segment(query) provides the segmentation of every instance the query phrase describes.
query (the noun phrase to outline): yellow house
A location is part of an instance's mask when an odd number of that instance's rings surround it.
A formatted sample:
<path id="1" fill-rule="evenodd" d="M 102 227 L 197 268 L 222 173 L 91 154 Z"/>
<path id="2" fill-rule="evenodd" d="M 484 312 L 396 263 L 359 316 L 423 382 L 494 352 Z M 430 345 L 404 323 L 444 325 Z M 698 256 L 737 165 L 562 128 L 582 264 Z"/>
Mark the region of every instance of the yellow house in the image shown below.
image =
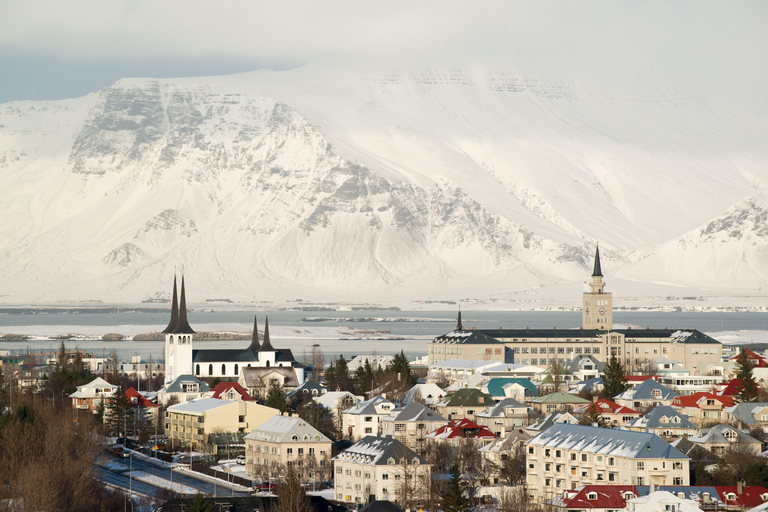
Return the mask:
<path id="1" fill-rule="evenodd" d="M 207 441 L 209 435 L 215 433 L 245 433 L 261 425 L 272 417 L 280 414 L 279 410 L 261 405 L 250 401 L 232 401 L 213 398 L 201 398 L 169 407 L 165 416 L 165 431 L 172 443 L 182 446 L 190 445 L 195 450 Z"/>

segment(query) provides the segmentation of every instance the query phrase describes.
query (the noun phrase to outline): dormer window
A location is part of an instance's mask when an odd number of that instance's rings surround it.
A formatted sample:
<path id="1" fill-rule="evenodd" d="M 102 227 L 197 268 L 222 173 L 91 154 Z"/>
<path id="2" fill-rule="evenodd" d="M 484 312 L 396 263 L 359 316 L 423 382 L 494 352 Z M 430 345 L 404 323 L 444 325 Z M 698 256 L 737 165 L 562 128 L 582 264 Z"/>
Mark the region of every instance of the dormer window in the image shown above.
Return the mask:
<path id="1" fill-rule="evenodd" d="M 387 460 L 387 464 L 391 465 L 395 465 L 396 463 L 395 459 L 391 457 Z"/>
<path id="2" fill-rule="evenodd" d="M 598 499 L 598 496 L 596 492 L 591 492 L 587 494 L 587 499 L 589 500 L 593 500 L 593 501 Z"/>
<path id="3" fill-rule="evenodd" d="M 725 437 L 730 441 L 734 440 L 738 438 L 738 434 L 734 430 L 728 429 L 724 434 Z"/>
<path id="4" fill-rule="evenodd" d="M 293 441 L 299 441 L 299 437 L 297 435 L 293 435 L 291 439 Z"/>
<path id="5" fill-rule="evenodd" d="M 661 390 L 659 389 L 653 389 L 652 392 L 652 396 L 655 398 L 661 398 L 662 394 Z"/>

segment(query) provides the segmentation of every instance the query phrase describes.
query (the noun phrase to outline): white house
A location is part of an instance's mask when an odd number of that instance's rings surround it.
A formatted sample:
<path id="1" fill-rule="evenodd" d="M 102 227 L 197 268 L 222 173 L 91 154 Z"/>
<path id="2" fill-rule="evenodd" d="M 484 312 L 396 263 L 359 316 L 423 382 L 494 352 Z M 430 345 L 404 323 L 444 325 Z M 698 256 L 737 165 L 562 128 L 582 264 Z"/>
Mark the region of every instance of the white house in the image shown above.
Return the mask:
<path id="1" fill-rule="evenodd" d="M 347 409 L 342 412 L 342 435 L 346 435 L 351 439 L 359 439 L 368 435 L 382 435 L 382 419 L 387 416 L 395 409 L 395 405 L 390 401 L 380 396 L 376 396 L 366 401 L 364 401 Z"/>

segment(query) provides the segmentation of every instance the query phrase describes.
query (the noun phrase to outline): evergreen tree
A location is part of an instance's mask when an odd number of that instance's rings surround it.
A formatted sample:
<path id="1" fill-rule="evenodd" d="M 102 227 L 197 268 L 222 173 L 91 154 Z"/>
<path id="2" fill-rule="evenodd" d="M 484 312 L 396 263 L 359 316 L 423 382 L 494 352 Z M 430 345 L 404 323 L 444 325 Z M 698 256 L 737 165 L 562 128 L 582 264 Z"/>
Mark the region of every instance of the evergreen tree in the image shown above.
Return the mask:
<path id="1" fill-rule="evenodd" d="M 401 383 L 409 388 L 416 384 L 416 380 L 412 375 L 409 361 L 401 349 L 401 353 L 395 355 L 388 367 L 388 371 L 394 374 L 395 378 L 399 377 Z"/>
<path id="2" fill-rule="evenodd" d="M 454 464 L 452 467 L 452 475 L 449 489 L 444 498 L 443 497 L 442 508 L 443 512 L 471 512 L 471 509 L 469 501 L 464 495 L 464 491 L 461 486 L 461 476 L 458 464 Z"/>
<path id="3" fill-rule="evenodd" d="M 738 386 L 739 392 L 733 399 L 738 402 L 753 402 L 758 400 L 759 396 L 759 390 L 753 374 L 753 365 L 746 353 L 742 350 L 736 358 L 736 378 L 739 384 Z"/>
<path id="4" fill-rule="evenodd" d="M 586 413 L 582 417 L 579 423 L 581 425 L 586 425 L 590 426 L 595 425 L 602 428 L 609 428 L 608 424 L 605 420 L 602 415 L 599 407 L 597 403 L 591 403 L 587 409 Z"/>
<path id="5" fill-rule="evenodd" d="M 746 485 L 751 486 L 756 486 L 765 487 L 768 483 L 768 464 L 760 460 L 754 460 L 748 464 L 741 477 L 746 481 Z"/>
<path id="6" fill-rule="evenodd" d="M 133 427 L 133 407 L 122 388 L 118 387 L 113 396 L 109 398 L 106 407 L 107 425 L 110 432 L 114 433 L 121 432 L 127 436 L 128 431 Z"/>
<path id="7" fill-rule="evenodd" d="M 331 391 L 336 391 L 338 387 L 338 382 L 336 370 L 332 360 L 328 368 L 325 372 L 325 386 Z"/>
<path id="8" fill-rule="evenodd" d="M 617 358 L 615 354 L 612 354 L 608 363 L 605 367 L 603 379 L 603 395 L 608 398 L 613 398 L 628 389 L 629 385 L 626 380 L 624 367 Z"/>
<path id="9" fill-rule="evenodd" d="M 280 410 L 281 413 L 286 411 L 288 407 L 287 400 L 282 386 L 277 382 L 273 382 L 269 387 L 265 403 L 266 406 Z"/>
<path id="10" fill-rule="evenodd" d="M 373 370 L 367 357 L 364 365 L 359 366 L 355 373 L 355 379 L 357 383 L 357 388 L 358 394 L 364 394 L 371 391 L 373 382 Z"/>
<path id="11" fill-rule="evenodd" d="M 213 504 L 206 501 L 202 493 L 197 493 L 194 497 L 191 505 L 187 510 L 190 512 L 213 512 L 214 508 Z"/>
<path id="12" fill-rule="evenodd" d="M 66 347 L 64 341 L 62 341 L 60 347 L 57 359 L 57 369 L 61 372 L 66 372 L 67 366 L 67 356 Z"/>
<path id="13" fill-rule="evenodd" d="M 336 367 L 337 387 L 342 391 L 349 391 L 349 374 L 347 362 L 342 353 L 337 362 Z"/>
<path id="14" fill-rule="evenodd" d="M 705 468 L 706 466 L 703 462 L 696 465 L 694 477 L 694 486 L 708 486 L 712 485 L 712 477 L 709 472 L 707 472 Z"/>
<path id="15" fill-rule="evenodd" d="M 331 412 L 323 406 L 314 400 L 310 400 L 298 409 L 298 415 L 310 425 L 335 442 L 338 437 L 338 432 Z"/>

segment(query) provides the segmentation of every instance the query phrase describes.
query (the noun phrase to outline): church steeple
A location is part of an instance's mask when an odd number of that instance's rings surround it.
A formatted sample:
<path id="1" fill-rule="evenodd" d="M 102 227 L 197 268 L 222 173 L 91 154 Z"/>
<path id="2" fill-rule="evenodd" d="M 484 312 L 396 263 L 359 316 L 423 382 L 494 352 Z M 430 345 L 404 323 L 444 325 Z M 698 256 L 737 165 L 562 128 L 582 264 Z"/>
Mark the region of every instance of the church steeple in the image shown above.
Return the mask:
<path id="1" fill-rule="evenodd" d="M 255 315 L 254 318 L 254 323 L 253 330 L 252 341 L 248 349 L 256 352 L 260 350 L 259 333 L 258 335 L 257 320 Z"/>
<path id="2" fill-rule="evenodd" d="M 463 329 L 461 313 L 461 312 L 460 308 L 458 312 L 458 317 L 456 329 L 454 330 L 458 331 L 462 331 Z"/>
<path id="3" fill-rule="evenodd" d="M 195 332 L 190 326 L 187 319 L 187 314 L 185 294 L 185 289 L 184 276 L 182 276 L 181 293 L 178 316 L 178 320 L 175 326 L 173 327 L 171 332 L 175 334 L 194 334 Z"/>
<path id="4" fill-rule="evenodd" d="M 176 277 L 174 274 L 174 279 L 172 299 L 171 312 L 171 317 L 168 326 L 161 332 L 168 333 L 172 332 L 175 326 L 178 321 L 178 309 L 177 286 Z"/>
<path id="5" fill-rule="evenodd" d="M 271 346 L 269 331 L 268 321 L 268 317 L 266 317 L 265 323 L 264 336 L 264 340 L 262 345 L 259 351 L 272 351 L 276 350 Z"/>
<path id="6" fill-rule="evenodd" d="M 603 277 L 603 275 L 601 271 L 600 256 L 599 251 L 599 246 L 597 246 L 595 256 L 594 267 L 592 276 L 595 277 Z"/>

